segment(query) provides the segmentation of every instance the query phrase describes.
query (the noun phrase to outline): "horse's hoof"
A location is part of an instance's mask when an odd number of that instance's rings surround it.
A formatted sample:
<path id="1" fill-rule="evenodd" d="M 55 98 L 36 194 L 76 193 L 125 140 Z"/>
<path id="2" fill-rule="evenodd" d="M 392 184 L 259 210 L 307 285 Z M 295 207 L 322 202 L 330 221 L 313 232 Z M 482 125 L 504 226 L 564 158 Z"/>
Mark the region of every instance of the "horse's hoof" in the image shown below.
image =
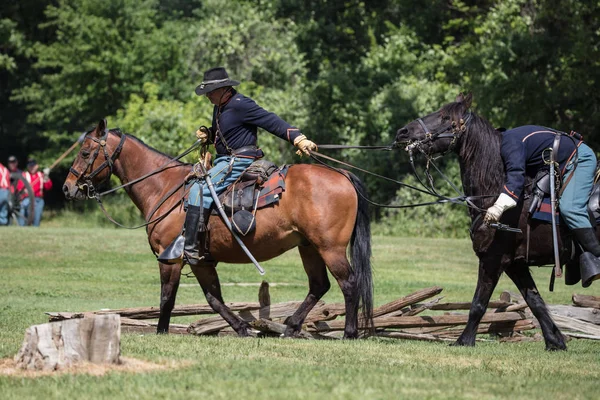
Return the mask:
<path id="1" fill-rule="evenodd" d="M 547 344 L 545 350 L 548 351 L 566 351 L 567 349 L 566 345 L 562 344 Z"/>
<path id="2" fill-rule="evenodd" d="M 474 347 L 475 345 L 475 343 L 466 343 L 462 341 L 458 340 L 457 341 L 449 344 L 449 346 L 454 347 Z"/>

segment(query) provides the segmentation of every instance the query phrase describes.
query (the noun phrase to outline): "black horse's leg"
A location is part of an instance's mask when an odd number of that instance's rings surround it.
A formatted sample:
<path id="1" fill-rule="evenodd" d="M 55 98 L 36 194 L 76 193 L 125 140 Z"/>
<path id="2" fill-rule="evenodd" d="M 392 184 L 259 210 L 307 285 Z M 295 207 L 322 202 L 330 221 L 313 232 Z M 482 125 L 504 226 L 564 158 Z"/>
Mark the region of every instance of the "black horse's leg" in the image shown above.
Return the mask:
<path id="1" fill-rule="evenodd" d="M 359 297 L 355 276 L 346 255 L 346 249 L 339 249 L 336 251 L 332 250 L 323 254 L 323 258 L 332 274 L 337 281 L 344 296 L 346 313 L 344 335 L 344 339 L 353 339 L 358 337 L 358 319 Z"/>
<path id="2" fill-rule="evenodd" d="M 222 296 L 220 284 L 216 268 L 217 262 L 213 263 L 201 263 L 197 266 L 191 268 L 198 281 L 202 288 L 208 303 L 214 311 L 218 313 L 240 336 L 248 336 L 249 325 L 232 312 L 224 303 Z"/>
<path id="3" fill-rule="evenodd" d="M 159 263 L 161 285 L 160 315 L 157 328 L 157 334 L 164 334 L 168 333 L 171 314 L 174 307 L 177 292 L 180 280 L 182 265 L 180 264 L 169 264 Z"/>
<path id="4" fill-rule="evenodd" d="M 326 266 L 325 262 L 319 254 L 315 247 L 311 246 L 302 246 L 298 248 L 302 259 L 304 268 L 307 274 L 309 281 L 309 292 L 305 299 L 296 312 L 286 320 L 287 327 L 285 333 L 285 337 L 292 337 L 299 332 L 306 317 L 318 301 L 330 288 L 330 283 L 327 274 Z"/>
<path id="5" fill-rule="evenodd" d="M 480 259 L 477 285 L 470 309 L 467 325 L 458 339 L 453 345 L 460 346 L 474 346 L 478 326 L 487 308 L 489 301 L 494 290 L 502 273 L 502 268 L 498 257 L 497 259 Z"/>
<path id="6" fill-rule="evenodd" d="M 539 321 L 546 344 L 546 350 L 566 350 L 566 346 L 564 337 L 550 316 L 545 303 L 538 291 L 529 269 L 526 265 L 519 264 L 513 265 L 506 269 L 506 273 L 518 288 L 521 294 L 534 315 Z"/>

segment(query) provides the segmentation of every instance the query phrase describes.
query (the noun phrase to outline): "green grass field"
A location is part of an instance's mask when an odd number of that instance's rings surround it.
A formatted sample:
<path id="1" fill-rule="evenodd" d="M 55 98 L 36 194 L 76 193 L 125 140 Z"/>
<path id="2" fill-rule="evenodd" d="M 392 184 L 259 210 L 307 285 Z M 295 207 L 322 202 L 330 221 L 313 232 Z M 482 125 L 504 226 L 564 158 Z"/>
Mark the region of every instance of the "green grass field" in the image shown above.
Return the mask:
<path id="1" fill-rule="evenodd" d="M 509 398 L 514 399 L 598 399 L 600 395 L 600 343 L 586 340 L 571 340 L 567 352 L 545 352 L 543 343 L 504 344 L 493 341 L 480 343 L 474 348 L 455 348 L 439 343 L 373 339 L 354 341 L 310 341 L 123 334 L 122 355 L 165 365 L 173 362 L 175 368 L 151 372 L 111 372 L 103 376 L 66 374 L 33 378 L 0 376 L 0 394 L 5 399 L 129 398 L 292 399 L 447 399 L 462 398 L 485 399 Z M 157 265 L 147 243 L 144 232 L 108 229 L 42 228 L 6 228 L 0 230 L 0 296 L 0 358 L 12 357 L 18 351 L 27 326 L 48 321 L 43 311 L 82 311 L 98 309 L 158 305 L 160 285 Z M 375 303 L 379 305 L 425 287 L 436 285 L 444 287 L 445 301 L 471 301 L 476 281 L 477 263 L 468 240 L 379 237 L 374 237 Z M 306 279 L 297 251 L 263 264 L 268 282 L 290 284 L 271 287 L 272 302 L 304 299 L 307 290 Z M 599 283 L 586 290 L 558 284 L 554 293 L 548 293 L 549 267 L 532 270 L 543 297 L 551 304 L 570 304 L 572 292 L 598 295 Z M 221 282 L 259 282 L 263 280 L 251 265 L 223 265 L 219 266 Z M 183 277 L 177 304 L 206 302 L 196 281 Z M 257 287 L 224 286 L 225 301 L 256 301 Z M 323 300 L 330 302 L 343 300 L 339 288 L 335 284 Z M 505 289 L 517 291 L 512 283 L 503 277 L 493 298 Z M 173 322 L 188 322 L 195 317 L 174 318 Z"/>

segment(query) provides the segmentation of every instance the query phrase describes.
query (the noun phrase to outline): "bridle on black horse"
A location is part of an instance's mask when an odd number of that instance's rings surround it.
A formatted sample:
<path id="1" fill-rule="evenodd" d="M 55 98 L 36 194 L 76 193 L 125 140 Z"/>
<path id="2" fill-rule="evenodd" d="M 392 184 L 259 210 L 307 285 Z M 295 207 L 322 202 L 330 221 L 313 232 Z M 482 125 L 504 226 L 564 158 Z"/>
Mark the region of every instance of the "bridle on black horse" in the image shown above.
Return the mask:
<path id="1" fill-rule="evenodd" d="M 431 131 L 420 117 L 416 120 L 424 131 L 425 135 L 424 139 L 411 141 L 407 144 L 406 149 L 409 155 L 410 164 L 414 175 L 421 185 L 435 195 L 442 196 L 435 188 L 434 183 L 434 179 L 429 171 L 431 165 L 438 173 L 453 189 L 466 204 L 470 208 L 483 212 L 484 210 L 473 203 L 474 199 L 481 198 L 494 197 L 490 195 L 472 196 L 466 196 L 440 169 L 435 163 L 429 152 L 422 145 L 427 144 L 439 139 L 445 139 L 450 138 L 451 142 L 446 150 L 440 154 L 437 158 L 441 157 L 454 150 L 460 137 L 467 131 L 468 124 L 471 120 L 473 115 L 469 110 L 464 116 L 457 121 L 453 120 L 442 125 Z M 425 172 L 429 185 L 425 184 L 419 176 L 414 161 L 414 153 L 415 148 L 425 156 L 427 163 Z"/>
<path id="2" fill-rule="evenodd" d="M 105 128 L 104 133 L 101 137 L 97 138 L 89 135 L 90 131 L 86 133 L 85 139 L 89 139 L 98 144 L 94 152 L 92 157 L 88 160 L 86 168 L 80 173 L 71 166 L 69 170 L 77 179 L 76 184 L 81 192 L 86 193 L 87 198 L 96 198 L 96 190 L 92 181 L 94 177 L 95 177 L 106 168 L 109 168 L 109 172 L 103 180 L 96 185 L 100 185 L 109 179 L 112 174 L 114 163 L 120 154 L 126 139 L 126 135 L 121 135 L 121 139 L 113 154 L 109 156 L 106 146 L 108 136 L 111 131 L 107 128 Z M 102 149 L 105 159 L 105 161 L 95 169 L 88 173 L 87 172 L 91 169 Z"/>
<path id="3" fill-rule="evenodd" d="M 440 157 L 455 149 L 456 144 L 460 137 L 467 129 L 467 125 L 470 121 L 472 117 L 472 113 L 469 110 L 466 115 L 459 119 L 459 121 L 451 120 L 450 122 L 441 125 L 432 131 L 431 132 L 422 119 L 421 117 L 416 120 L 424 131 L 425 135 L 424 139 L 412 141 L 407 145 L 406 150 L 410 153 L 413 149 L 417 148 L 423 153 L 422 145 L 434 141 L 438 139 L 451 138 L 451 141 L 447 150 L 440 155 Z"/>

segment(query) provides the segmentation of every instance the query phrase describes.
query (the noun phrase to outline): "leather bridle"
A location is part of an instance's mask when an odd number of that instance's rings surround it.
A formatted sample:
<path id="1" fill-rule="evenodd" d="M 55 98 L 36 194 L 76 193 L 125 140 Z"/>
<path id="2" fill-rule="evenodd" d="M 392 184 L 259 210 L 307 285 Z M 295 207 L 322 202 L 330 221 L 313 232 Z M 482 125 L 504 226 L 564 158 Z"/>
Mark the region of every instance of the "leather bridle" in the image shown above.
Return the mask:
<path id="1" fill-rule="evenodd" d="M 78 188 L 81 192 L 85 193 L 88 198 L 96 198 L 96 190 L 92 180 L 95 177 L 106 168 L 108 168 L 109 172 L 103 180 L 96 185 L 100 185 L 109 179 L 112 174 L 114 164 L 122 149 L 127 136 L 122 134 L 119 144 L 113 153 L 109 156 L 106 146 L 109 133 L 115 133 L 106 128 L 103 135 L 98 138 L 86 134 L 85 139 L 89 139 L 98 144 L 92 155 L 87 162 L 86 168 L 80 173 L 71 166 L 69 170 L 77 179 L 76 184 Z M 102 151 L 106 160 L 96 168 L 92 170 L 92 168 L 100 152 Z"/>
<path id="2" fill-rule="evenodd" d="M 453 120 L 450 122 L 441 125 L 431 132 L 427 126 L 421 118 L 419 118 L 415 121 L 417 121 L 426 135 L 423 139 L 419 140 L 410 141 L 406 148 L 407 151 L 412 152 L 416 147 L 423 152 L 423 145 L 439 139 L 451 138 L 451 141 L 447 150 L 442 153 L 443 155 L 455 149 L 456 144 L 460 137 L 467 129 L 467 125 L 470 121 L 472 117 L 472 114 L 469 110 L 466 115 L 458 121 Z"/>

